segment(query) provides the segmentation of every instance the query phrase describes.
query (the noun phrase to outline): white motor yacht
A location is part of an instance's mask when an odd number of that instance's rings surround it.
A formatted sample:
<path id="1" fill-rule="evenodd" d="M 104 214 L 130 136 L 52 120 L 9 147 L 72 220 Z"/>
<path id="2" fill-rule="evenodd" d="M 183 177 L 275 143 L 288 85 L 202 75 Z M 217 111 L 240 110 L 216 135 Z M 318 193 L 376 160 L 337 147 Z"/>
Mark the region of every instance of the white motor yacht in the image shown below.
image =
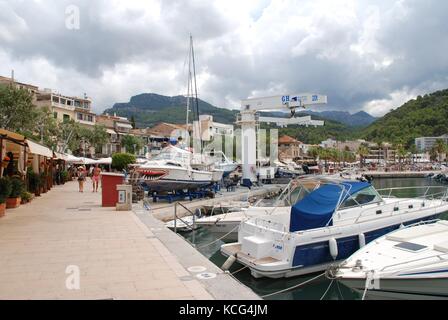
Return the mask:
<path id="1" fill-rule="evenodd" d="M 153 159 L 137 167 L 136 171 L 139 175 L 140 181 L 148 187 L 150 191 L 155 192 L 183 190 L 186 189 L 195 189 L 209 185 L 213 182 L 213 172 L 209 171 L 193 169 L 191 165 L 192 152 L 172 146 L 168 146 L 162 150 L 162 152 Z M 218 173 L 222 176 L 222 172 Z"/>
<path id="2" fill-rule="evenodd" d="M 393 193 L 394 189 L 377 190 L 368 182 L 308 177 L 299 180 L 302 185 L 298 200 L 290 209 L 278 214 L 265 214 L 242 221 L 238 233 L 238 242 L 226 244 L 221 247 L 221 253 L 249 267 L 253 276 L 276 278 L 296 276 L 325 270 L 332 264 L 347 258 L 362 246 L 400 227 L 421 221 L 435 219 L 439 214 L 448 211 L 447 187 L 407 188 L 409 192 L 415 189 L 422 193 L 413 197 L 397 198 Z M 399 188 L 397 193 L 402 192 L 405 188 Z"/>
<path id="3" fill-rule="evenodd" d="M 327 273 L 328 277 L 336 279 L 345 285 L 363 294 L 363 298 L 422 299 L 448 299 L 448 221 L 441 220 L 437 222 L 423 223 L 399 229 L 373 241 L 353 254 L 336 268 L 329 269 Z"/>

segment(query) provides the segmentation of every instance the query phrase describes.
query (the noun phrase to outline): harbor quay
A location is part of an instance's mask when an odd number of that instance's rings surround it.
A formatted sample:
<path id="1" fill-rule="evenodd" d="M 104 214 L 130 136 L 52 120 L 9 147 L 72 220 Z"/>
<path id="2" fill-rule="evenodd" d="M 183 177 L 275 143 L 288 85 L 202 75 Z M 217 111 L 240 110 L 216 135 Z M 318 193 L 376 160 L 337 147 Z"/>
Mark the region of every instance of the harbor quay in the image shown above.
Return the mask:
<path id="1" fill-rule="evenodd" d="M 8 214 L 0 219 L 0 299 L 90 299 L 94 300 L 129 299 L 175 299 L 198 300 L 223 299 L 260 299 L 256 294 L 236 280 L 229 274 L 222 271 L 179 236 L 168 229 L 140 204 L 135 204 L 132 211 L 117 211 L 113 208 L 101 208 L 101 193 L 92 193 L 88 187 L 83 194 L 77 191 L 77 183 L 71 182 L 57 187 L 37 198 L 33 202 L 8 211 Z"/>

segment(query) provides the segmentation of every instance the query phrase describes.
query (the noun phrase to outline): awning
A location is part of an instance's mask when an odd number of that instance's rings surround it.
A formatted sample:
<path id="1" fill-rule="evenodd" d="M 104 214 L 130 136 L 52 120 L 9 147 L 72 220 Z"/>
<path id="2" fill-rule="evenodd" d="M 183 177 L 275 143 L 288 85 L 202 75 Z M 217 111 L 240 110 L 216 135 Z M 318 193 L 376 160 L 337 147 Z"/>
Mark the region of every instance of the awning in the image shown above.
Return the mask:
<path id="1" fill-rule="evenodd" d="M 26 142 L 29 148 L 29 152 L 33 154 L 35 154 L 43 156 L 50 158 L 53 158 L 53 151 L 52 151 L 46 147 L 27 139 Z"/>
<path id="2" fill-rule="evenodd" d="M 96 164 L 96 160 L 88 158 L 82 157 L 80 158 L 83 164 L 88 165 L 92 164 Z"/>
<path id="3" fill-rule="evenodd" d="M 95 164 L 111 164 L 112 162 L 112 158 L 110 157 L 106 158 L 102 158 L 97 160 L 95 160 Z"/>
<path id="4" fill-rule="evenodd" d="M 72 155 L 67 154 L 66 157 L 66 162 L 69 163 L 78 164 L 82 164 L 82 159 L 74 156 Z"/>
<path id="5" fill-rule="evenodd" d="M 23 142 L 25 141 L 25 137 L 22 135 L 9 131 L 4 129 L 0 129 L 0 136 L 4 136 L 4 138 L 9 139 L 15 140 L 18 142 Z"/>
<path id="6" fill-rule="evenodd" d="M 67 158 L 67 155 L 61 153 L 55 152 L 54 153 L 54 157 L 53 158 L 60 160 L 64 160 L 64 162 Z"/>

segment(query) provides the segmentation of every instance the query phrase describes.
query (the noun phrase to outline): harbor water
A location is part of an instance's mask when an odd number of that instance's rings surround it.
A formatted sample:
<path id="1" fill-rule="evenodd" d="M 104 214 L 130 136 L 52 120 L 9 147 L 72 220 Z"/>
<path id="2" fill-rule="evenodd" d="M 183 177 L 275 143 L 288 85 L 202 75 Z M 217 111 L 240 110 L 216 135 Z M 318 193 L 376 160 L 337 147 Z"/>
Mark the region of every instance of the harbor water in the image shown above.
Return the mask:
<path id="1" fill-rule="evenodd" d="M 280 300 L 317 300 L 321 299 L 342 300 L 353 300 L 362 299 L 359 294 L 344 286 L 336 281 L 332 282 L 324 277 L 321 277 L 301 287 L 267 297 L 265 299 Z M 309 275 L 290 278 L 276 279 L 268 279 L 266 278 L 256 279 L 252 277 L 248 268 L 241 270 L 243 267 L 236 262 L 229 271 L 232 273 L 238 271 L 233 276 L 250 288 L 261 297 L 298 285 L 319 275 L 319 273 Z M 217 240 L 216 236 L 202 229 L 197 229 L 194 235 L 191 232 L 182 234 L 189 242 L 193 241 L 199 251 L 219 267 L 226 261 L 225 257 L 221 255 L 220 250 L 221 245 L 225 243 L 226 239 L 211 243 Z M 415 189 L 407 190 L 402 188 L 420 186 L 447 186 L 437 181 L 427 178 L 385 178 L 372 181 L 376 189 L 391 188 L 399 188 L 399 197 L 413 197 L 417 196 Z M 441 218 L 448 218 L 448 214 L 444 214 Z"/>

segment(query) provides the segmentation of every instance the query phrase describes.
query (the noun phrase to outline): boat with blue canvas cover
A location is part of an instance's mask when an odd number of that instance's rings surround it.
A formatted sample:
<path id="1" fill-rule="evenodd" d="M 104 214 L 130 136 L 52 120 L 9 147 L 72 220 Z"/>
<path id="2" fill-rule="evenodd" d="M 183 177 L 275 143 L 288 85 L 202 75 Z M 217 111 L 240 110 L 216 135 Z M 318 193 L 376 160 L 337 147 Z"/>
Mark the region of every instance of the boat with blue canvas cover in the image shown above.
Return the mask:
<path id="1" fill-rule="evenodd" d="M 253 276 L 276 278 L 296 276 L 324 270 L 336 261 L 345 259 L 367 243 L 402 226 L 426 220 L 432 220 L 442 213 L 448 211 L 447 187 L 412 187 L 406 189 L 415 189 L 415 197 L 397 198 L 404 188 L 393 188 L 377 190 L 368 182 L 322 177 L 305 177 L 297 179 L 297 200 L 289 212 L 277 213 L 273 211 L 268 214 L 252 218 L 242 222 L 238 232 L 238 242 L 223 245 L 220 250 L 224 255 L 233 257 L 240 263 L 249 267 Z"/>

